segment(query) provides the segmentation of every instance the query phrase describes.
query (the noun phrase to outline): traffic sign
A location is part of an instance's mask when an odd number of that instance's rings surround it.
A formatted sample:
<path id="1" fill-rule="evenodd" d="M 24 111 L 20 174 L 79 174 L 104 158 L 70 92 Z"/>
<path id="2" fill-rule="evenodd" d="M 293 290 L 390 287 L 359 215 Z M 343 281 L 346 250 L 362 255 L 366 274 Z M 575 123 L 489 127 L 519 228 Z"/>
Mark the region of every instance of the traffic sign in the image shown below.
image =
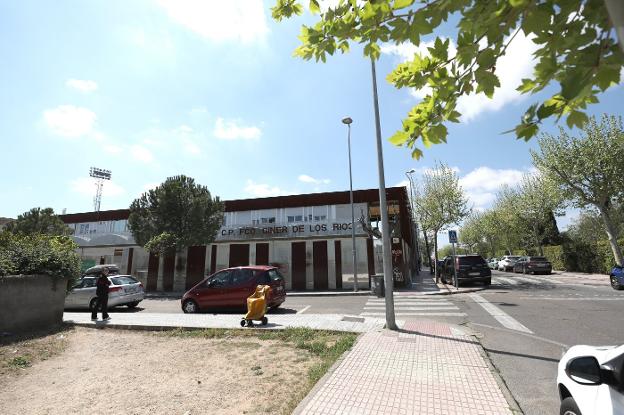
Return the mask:
<path id="1" fill-rule="evenodd" d="M 455 230 L 449 230 L 448 233 L 449 242 L 452 243 L 456 243 L 458 242 L 457 235 L 457 231 Z"/>

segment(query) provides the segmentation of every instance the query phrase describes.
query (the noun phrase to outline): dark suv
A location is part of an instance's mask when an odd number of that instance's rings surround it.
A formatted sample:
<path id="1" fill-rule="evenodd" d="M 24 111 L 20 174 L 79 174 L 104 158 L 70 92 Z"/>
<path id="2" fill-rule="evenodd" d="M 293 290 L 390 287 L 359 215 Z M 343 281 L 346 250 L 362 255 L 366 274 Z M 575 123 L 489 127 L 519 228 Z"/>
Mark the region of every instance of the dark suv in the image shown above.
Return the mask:
<path id="1" fill-rule="evenodd" d="M 485 259 L 479 255 L 456 255 L 453 263 L 453 257 L 447 257 L 444 262 L 441 277 L 443 283 L 453 283 L 454 279 L 454 272 L 457 272 L 458 284 L 459 285 L 466 282 L 483 282 L 486 286 L 491 284 L 491 271 Z"/>

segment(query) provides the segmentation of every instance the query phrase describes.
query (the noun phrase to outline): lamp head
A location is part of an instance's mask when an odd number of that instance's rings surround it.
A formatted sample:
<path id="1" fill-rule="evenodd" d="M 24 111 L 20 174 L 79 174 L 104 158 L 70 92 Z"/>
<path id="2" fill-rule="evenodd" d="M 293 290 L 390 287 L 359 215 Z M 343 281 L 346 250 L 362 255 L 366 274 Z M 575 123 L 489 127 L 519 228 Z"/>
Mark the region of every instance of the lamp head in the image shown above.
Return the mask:
<path id="1" fill-rule="evenodd" d="M 353 121 L 350 117 L 346 117 L 342 119 L 342 123 L 347 124 L 345 125 L 350 125 Z"/>
<path id="2" fill-rule="evenodd" d="M 413 168 L 411 169 L 405 173 L 409 175 L 410 174 L 416 173 L 415 172 L 417 171 Z"/>

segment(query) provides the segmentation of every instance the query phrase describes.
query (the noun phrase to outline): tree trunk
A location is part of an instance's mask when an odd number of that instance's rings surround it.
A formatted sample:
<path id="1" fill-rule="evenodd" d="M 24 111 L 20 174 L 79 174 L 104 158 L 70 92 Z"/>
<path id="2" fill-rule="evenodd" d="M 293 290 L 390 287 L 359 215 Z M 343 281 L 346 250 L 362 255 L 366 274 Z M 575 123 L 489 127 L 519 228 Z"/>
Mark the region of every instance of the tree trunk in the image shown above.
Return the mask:
<path id="1" fill-rule="evenodd" d="M 535 242 L 538 249 L 538 252 L 540 256 L 544 256 L 542 244 L 541 243 L 539 229 L 536 223 L 533 228 L 534 232 Z"/>
<path id="2" fill-rule="evenodd" d="M 618 237 L 616 228 L 614 226 L 608 212 L 606 207 L 600 206 L 599 207 L 600 214 L 603 221 L 608 238 L 614 257 L 615 261 L 617 265 L 622 266 L 623 262 L 622 252 L 618 244 L 617 237 Z"/>
<path id="3" fill-rule="evenodd" d="M 423 227 L 423 232 L 425 245 L 426 251 L 426 262 L 430 268 L 432 267 L 431 260 L 430 251 L 427 233 L 425 229 Z"/>
<path id="4" fill-rule="evenodd" d="M 624 4 L 619 0 L 605 0 L 605 4 L 610 18 L 616 31 L 616 33 L 619 39 L 620 48 L 624 51 Z"/>

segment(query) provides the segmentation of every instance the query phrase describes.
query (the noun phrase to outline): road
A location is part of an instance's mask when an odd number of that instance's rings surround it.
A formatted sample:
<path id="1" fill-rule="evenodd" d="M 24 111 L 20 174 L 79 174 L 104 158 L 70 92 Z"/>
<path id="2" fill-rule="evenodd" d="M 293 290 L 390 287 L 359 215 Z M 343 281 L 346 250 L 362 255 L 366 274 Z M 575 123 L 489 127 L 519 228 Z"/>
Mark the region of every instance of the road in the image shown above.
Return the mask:
<path id="1" fill-rule="evenodd" d="M 603 345 L 624 343 L 624 321 L 621 317 L 624 306 L 624 291 L 615 291 L 609 285 L 606 277 L 602 280 L 571 278 L 555 275 L 528 276 L 494 271 L 492 285 L 489 289 L 473 293 L 442 296 L 418 296 L 403 292 L 395 297 L 395 311 L 397 320 L 426 319 L 461 325 L 477 336 L 524 413 L 530 415 L 558 413 L 559 401 L 555 384 L 557 364 L 563 352 L 573 344 Z M 281 308 L 270 313 L 340 314 L 384 317 L 384 300 L 367 296 L 308 297 L 289 297 Z M 116 312 L 164 312 L 181 313 L 179 299 L 147 299 L 134 311 L 121 308 Z M 241 314 L 234 311 L 236 318 Z"/>

